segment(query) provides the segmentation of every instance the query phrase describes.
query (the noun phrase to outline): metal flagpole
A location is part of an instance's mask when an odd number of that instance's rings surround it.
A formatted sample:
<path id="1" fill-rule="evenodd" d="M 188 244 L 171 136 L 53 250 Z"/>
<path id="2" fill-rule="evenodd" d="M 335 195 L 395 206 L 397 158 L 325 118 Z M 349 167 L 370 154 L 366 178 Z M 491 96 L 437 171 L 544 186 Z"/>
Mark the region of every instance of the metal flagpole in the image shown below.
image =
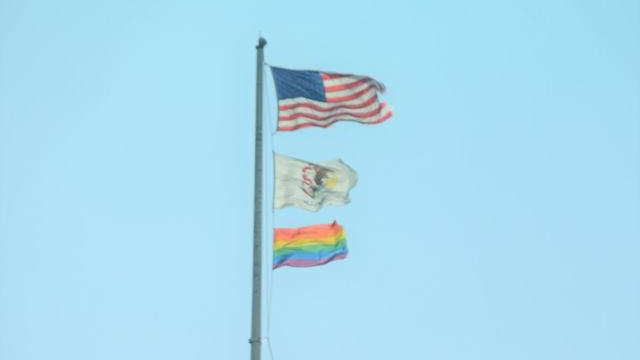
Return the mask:
<path id="1" fill-rule="evenodd" d="M 252 287 L 252 318 L 251 337 L 249 341 L 251 348 L 251 360 L 260 360 L 261 356 L 261 308 L 262 276 L 261 272 L 262 268 L 262 177 L 263 169 L 262 164 L 263 150 L 262 138 L 263 124 L 262 118 L 263 112 L 263 69 L 264 59 L 263 50 L 267 43 L 265 39 L 260 36 L 257 46 L 256 103 L 255 155 L 254 204 L 253 264 Z"/>

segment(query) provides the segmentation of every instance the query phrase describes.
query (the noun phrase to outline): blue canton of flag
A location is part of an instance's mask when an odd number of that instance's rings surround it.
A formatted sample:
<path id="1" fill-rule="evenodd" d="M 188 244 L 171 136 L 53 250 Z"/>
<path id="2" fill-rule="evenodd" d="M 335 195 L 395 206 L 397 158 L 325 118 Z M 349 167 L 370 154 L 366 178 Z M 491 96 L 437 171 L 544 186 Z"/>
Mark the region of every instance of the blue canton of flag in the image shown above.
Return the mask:
<path id="1" fill-rule="evenodd" d="M 378 93 L 382 93 L 386 90 L 383 84 L 369 77 L 316 71 L 302 71 L 271 67 L 278 98 L 278 131 L 290 131 L 310 126 L 327 127 L 338 121 L 353 121 L 366 124 L 374 124 L 382 122 L 392 116 L 392 112 L 390 108 L 378 100 Z"/>

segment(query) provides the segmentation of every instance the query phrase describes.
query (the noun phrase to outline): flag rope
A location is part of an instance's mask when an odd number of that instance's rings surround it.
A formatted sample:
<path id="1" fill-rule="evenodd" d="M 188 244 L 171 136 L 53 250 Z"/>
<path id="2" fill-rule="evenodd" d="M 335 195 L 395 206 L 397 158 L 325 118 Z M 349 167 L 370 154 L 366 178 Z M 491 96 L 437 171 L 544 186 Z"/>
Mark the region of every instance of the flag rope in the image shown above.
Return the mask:
<path id="1" fill-rule="evenodd" d="M 268 195 L 266 203 L 272 210 L 264 212 L 266 226 L 262 229 L 267 233 L 263 237 L 266 241 L 263 247 L 264 260 L 263 263 L 265 270 L 262 274 L 267 274 L 266 279 L 266 306 L 267 310 L 266 327 L 266 334 L 265 338 L 269 351 L 270 359 L 274 360 L 273 352 L 270 337 L 273 285 L 273 272 L 271 266 L 273 250 L 273 229 L 274 209 L 273 205 L 269 200 Z M 265 123 L 268 127 L 270 136 L 267 137 L 267 151 L 264 152 L 268 154 L 273 154 L 274 142 L 274 134 L 275 136 L 273 117 L 272 92 L 271 87 L 265 86 L 265 94 L 267 99 L 266 106 L 267 114 Z M 263 84 L 265 84 L 266 76 L 263 71 Z M 271 167 L 265 167 L 265 169 L 273 169 L 273 163 Z M 268 164 L 269 160 L 263 159 Z M 268 185 L 270 182 L 264 182 Z M 265 62 L 265 67 L 268 67 Z"/>
<path id="2" fill-rule="evenodd" d="M 270 143 L 273 144 L 273 138 L 277 133 L 277 127 L 274 127 L 274 124 L 272 116 L 273 114 L 273 103 L 277 103 L 277 101 L 273 101 L 273 94 L 272 92 L 273 88 L 269 86 L 266 86 L 265 94 L 267 98 L 267 113 L 270 115 L 267 117 L 267 121 L 269 128 L 269 132 L 271 136 Z M 269 70 L 271 65 L 264 61 L 264 66 L 267 67 L 267 73 Z M 264 78 L 264 71 L 263 74 L 263 83 L 265 83 Z"/>

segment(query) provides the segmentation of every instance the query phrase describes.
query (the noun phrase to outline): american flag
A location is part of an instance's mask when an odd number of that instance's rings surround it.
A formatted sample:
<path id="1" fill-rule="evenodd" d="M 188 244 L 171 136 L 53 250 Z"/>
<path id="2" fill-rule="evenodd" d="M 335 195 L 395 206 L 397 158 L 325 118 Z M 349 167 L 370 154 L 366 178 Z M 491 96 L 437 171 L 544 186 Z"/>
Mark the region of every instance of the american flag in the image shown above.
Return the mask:
<path id="1" fill-rule="evenodd" d="M 386 90 L 383 84 L 369 77 L 355 75 L 303 70 L 292 70 L 275 67 L 271 67 L 278 99 L 278 131 L 290 131 L 310 126 L 327 127 L 338 121 L 345 120 L 368 124 L 374 124 L 382 122 L 392 116 L 392 110 L 378 100 L 378 93 L 382 93 Z"/>

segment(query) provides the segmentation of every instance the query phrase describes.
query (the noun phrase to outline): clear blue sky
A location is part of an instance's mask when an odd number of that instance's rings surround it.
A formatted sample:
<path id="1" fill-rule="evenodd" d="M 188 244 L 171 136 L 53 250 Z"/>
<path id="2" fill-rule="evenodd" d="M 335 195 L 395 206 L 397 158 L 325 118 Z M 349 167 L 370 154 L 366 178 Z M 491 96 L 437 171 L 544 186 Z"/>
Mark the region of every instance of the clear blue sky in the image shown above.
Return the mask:
<path id="1" fill-rule="evenodd" d="M 385 82 L 395 117 L 375 127 L 348 123 L 275 135 L 265 148 L 314 162 L 340 157 L 360 173 L 351 204 L 310 213 L 297 209 L 282 209 L 267 218 L 268 225 L 299 226 L 339 220 L 349 235 L 350 258 L 312 269 L 283 268 L 273 273 L 269 334 L 276 359 L 601 360 L 640 359 L 640 3 L 636 1 L 343 1 L 257 3 L 242 1 L 60 1 L 0 0 L 0 360 L 249 359 L 255 48 L 259 32 L 267 38 L 266 61 L 277 66 L 366 74 Z M 275 124 L 275 93 L 269 74 L 265 97 L 265 119 Z"/>

